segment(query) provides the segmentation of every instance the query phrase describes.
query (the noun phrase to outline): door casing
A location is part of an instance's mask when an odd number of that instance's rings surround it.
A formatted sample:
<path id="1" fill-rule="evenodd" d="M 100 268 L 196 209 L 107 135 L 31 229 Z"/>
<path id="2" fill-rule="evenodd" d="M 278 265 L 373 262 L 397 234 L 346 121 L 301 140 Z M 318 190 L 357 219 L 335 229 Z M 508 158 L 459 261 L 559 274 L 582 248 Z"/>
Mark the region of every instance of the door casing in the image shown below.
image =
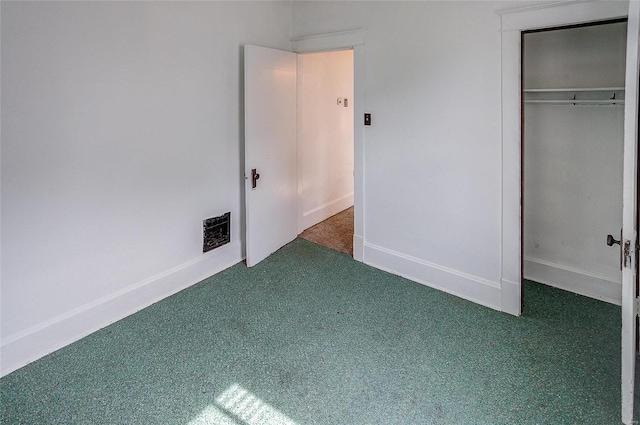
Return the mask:
<path id="1" fill-rule="evenodd" d="M 569 3 L 558 3 L 499 11 L 501 19 L 502 85 L 502 193 L 501 294 L 501 310 L 514 315 L 520 315 L 522 311 L 521 246 L 521 127 L 521 32 L 546 28 L 575 25 L 584 23 L 626 18 L 628 14 L 628 2 L 571 2 Z"/>

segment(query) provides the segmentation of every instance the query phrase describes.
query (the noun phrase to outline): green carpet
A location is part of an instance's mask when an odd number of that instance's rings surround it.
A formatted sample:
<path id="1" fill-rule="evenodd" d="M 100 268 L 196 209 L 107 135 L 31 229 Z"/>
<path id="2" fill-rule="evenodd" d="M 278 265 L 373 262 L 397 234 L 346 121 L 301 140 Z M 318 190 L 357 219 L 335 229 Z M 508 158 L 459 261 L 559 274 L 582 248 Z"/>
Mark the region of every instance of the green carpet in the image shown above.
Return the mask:
<path id="1" fill-rule="evenodd" d="M 2 424 L 473 424 L 620 424 L 620 307 L 529 282 L 525 286 L 525 314 L 517 319 L 358 263 L 346 255 L 297 239 L 251 270 L 239 264 L 0 379 Z"/>

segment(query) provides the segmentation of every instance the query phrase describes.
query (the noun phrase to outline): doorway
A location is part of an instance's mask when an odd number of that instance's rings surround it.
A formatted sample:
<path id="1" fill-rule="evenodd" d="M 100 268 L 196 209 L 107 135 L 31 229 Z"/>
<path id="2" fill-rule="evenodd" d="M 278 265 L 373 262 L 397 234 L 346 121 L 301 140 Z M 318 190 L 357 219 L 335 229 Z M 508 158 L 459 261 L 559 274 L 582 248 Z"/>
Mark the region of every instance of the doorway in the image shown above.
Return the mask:
<path id="1" fill-rule="evenodd" d="M 522 87 L 523 91 L 522 126 L 522 278 L 619 305 L 621 301 L 621 275 L 618 250 L 606 245 L 607 234 L 619 235 L 622 224 L 622 177 L 624 130 L 624 91 L 626 48 L 626 19 L 522 32 Z"/>
<path id="2" fill-rule="evenodd" d="M 503 176 L 502 199 L 502 254 L 501 277 L 501 310 L 516 315 L 521 315 L 522 245 L 521 219 L 522 161 L 522 117 L 521 50 L 522 32 L 532 30 L 601 21 L 628 17 L 626 51 L 624 138 L 622 235 L 625 247 L 629 246 L 629 251 L 625 251 L 622 275 L 622 327 L 621 344 L 622 348 L 621 369 L 622 398 L 621 408 L 623 424 L 632 424 L 633 412 L 635 352 L 635 318 L 636 314 L 635 283 L 635 273 L 630 253 L 634 252 L 637 233 L 634 225 L 636 213 L 636 163 L 638 112 L 637 102 L 639 67 L 639 54 L 638 35 L 640 31 L 640 4 L 636 2 L 571 2 L 504 10 L 499 12 L 501 17 L 502 89 L 502 162 Z"/>
<path id="3" fill-rule="evenodd" d="M 353 49 L 336 51 L 298 54 L 298 123 L 298 233 L 303 238 L 332 249 L 353 255 L 354 220 L 353 216 L 354 194 L 354 64 Z"/>
<path id="4" fill-rule="evenodd" d="M 244 166 L 245 196 L 245 241 L 247 266 L 252 267 L 296 237 L 301 230 L 298 211 L 299 204 L 297 171 L 289 173 L 290 168 L 297 169 L 297 87 L 297 54 L 350 49 L 353 53 L 353 118 L 363 116 L 365 50 L 364 45 L 365 30 L 357 29 L 340 32 L 291 38 L 292 52 L 249 45 L 244 45 L 244 68 L 245 138 Z M 364 262 L 364 128 L 360 125 L 353 125 L 353 259 Z"/>

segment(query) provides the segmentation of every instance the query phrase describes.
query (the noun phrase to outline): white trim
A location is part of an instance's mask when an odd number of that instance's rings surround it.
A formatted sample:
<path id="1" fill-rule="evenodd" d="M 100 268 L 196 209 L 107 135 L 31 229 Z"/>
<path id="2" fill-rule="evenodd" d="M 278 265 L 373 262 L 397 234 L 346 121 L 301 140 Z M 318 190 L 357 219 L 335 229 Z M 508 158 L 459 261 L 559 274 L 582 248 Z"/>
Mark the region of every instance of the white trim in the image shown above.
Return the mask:
<path id="1" fill-rule="evenodd" d="M 44 322 L 35 325 L 27 329 L 2 338 L 0 346 L 2 362 L 0 374 L 4 376 L 48 354 L 74 342 L 88 335 L 182 290 L 243 260 L 241 243 L 237 241 L 195 259 L 76 308 Z"/>
<path id="2" fill-rule="evenodd" d="M 364 44 L 364 38 L 367 30 L 362 29 L 355 29 L 351 30 L 295 37 L 290 38 L 293 51 L 299 53 L 306 53 L 351 48 Z"/>
<path id="3" fill-rule="evenodd" d="M 298 53 L 305 53 L 346 49 L 352 48 L 353 52 L 354 80 L 354 200 L 354 260 L 363 261 L 364 257 L 364 250 L 365 230 L 364 221 L 365 213 L 364 209 L 365 201 L 365 166 L 364 162 L 365 140 L 365 133 L 362 120 L 364 112 L 365 98 L 365 48 L 364 43 L 366 30 L 362 29 L 353 30 L 291 38 L 292 50 Z"/>
<path id="4" fill-rule="evenodd" d="M 501 31 L 519 31 L 585 23 L 626 17 L 628 13 L 628 2 L 622 1 L 600 1 L 578 0 L 538 5 L 526 8 L 508 9 L 496 12 L 501 16 Z"/>
<path id="5" fill-rule="evenodd" d="M 365 177 L 365 128 L 362 121 L 365 109 L 365 45 L 353 46 L 354 56 L 354 245 L 353 249 L 354 253 L 354 258 L 358 261 L 364 261 L 365 219 L 365 188 L 366 184 Z"/>
<path id="6" fill-rule="evenodd" d="M 500 10 L 499 9 L 496 13 L 502 16 L 505 15 L 522 13 L 529 12 L 541 9 L 549 9 L 555 7 L 561 6 L 565 6 L 570 3 L 579 3 L 586 2 L 592 0 L 562 0 L 560 1 L 550 2 L 546 3 L 538 4 L 528 6 L 511 8 Z"/>
<path id="7" fill-rule="evenodd" d="M 621 280 L 615 280 L 610 277 L 584 270 L 581 270 L 567 266 L 531 257 L 525 257 L 524 264 L 524 275 L 525 279 L 562 289 L 570 292 L 589 297 L 617 305 L 621 305 Z"/>
<path id="8" fill-rule="evenodd" d="M 348 208 L 353 206 L 353 191 L 338 198 L 303 213 L 301 218 L 302 224 L 302 228 L 299 232 L 311 227 Z"/>
<path id="9" fill-rule="evenodd" d="M 502 228 L 501 261 L 501 282 L 517 283 L 517 291 L 510 291 L 511 297 L 517 297 L 510 302 L 518 305 L 517 312 L 521 313 L 521 244 L 520 163 L 520 47 L 520 34 L 515 32 L 504 32 L 502 36 L 502 183 L 502 207 L 501 212 Z"/>
<path id="10" fill-rule="evenodd" d="M 409 279 L 425 285 L 496 310 L 501 310 L 500 291 L 500 284 L 495 282 L 444 266 L 429 262 L 421 259 L 365 242 L 364 247 L 364 253 L 365 263 L 372 266 Z"/>
<path id="11" fill-rule="evenodd" d="M 504 300 L 509 297 L 510 310 L 516 304 L 521 304 L 520 296 L 521 278 L 521 189 L 520 185 L 521 171 L 521 127 L 521 105 L 520 101 L 521 91 L 520 58 L 521 31 L 617 18 L 627 16 L 627 2 L 594 1 L 573 1 L 498 12 L 501 18 L 501 32 L 502 124 L 502 214 L 501 279 Z M 510 287 L 515 284 L 518 290 Z"/>
<path id="12" fill-rule="evenodd" d="M 296 201 L 297 221 L 297 233 L 299 234 L 305 229 L 303 221 L 304 212 L 303 211 L 303 187 L 302 176 L 304 175 L 303 170 L 303 163 L 302 158 L 303 144 L 300 130 L 303 122 L 304 112 L 303 102 L 301 102 L 301 96 L 304 80 L 304 73 L 300 72 L 301 64 L 300 65 L 301 60 L 300 55 L 296 55 L 297 70 L 296 93 L 296 99 L 297 103 L 296 108 L 296 151 L 297 173 L 297 197 Z"/>

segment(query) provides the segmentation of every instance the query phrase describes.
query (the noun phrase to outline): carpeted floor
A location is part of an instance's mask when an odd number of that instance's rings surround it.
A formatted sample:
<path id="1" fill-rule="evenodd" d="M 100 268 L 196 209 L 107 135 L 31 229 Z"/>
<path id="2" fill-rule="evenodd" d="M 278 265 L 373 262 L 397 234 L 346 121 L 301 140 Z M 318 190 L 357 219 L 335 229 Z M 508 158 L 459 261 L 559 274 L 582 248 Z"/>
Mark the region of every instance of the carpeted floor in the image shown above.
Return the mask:
<path id="1" fill-rule="evenodd" d="M 252 269 L 239 264 L 0 379 L 1 424 L 416 424 L 620 424 L 620 307 L 529 282 L 525 286 L 526 316 L 516 318 L 371 268 L 342 254 L 298 238 Z"/>
<path id="2" fill-rule="evenodd" d="M 302 238 L 340 252 L 353 256 L 354 215 L 353 207 L 351 207 L 307 229 L 298 236 Z"/>

